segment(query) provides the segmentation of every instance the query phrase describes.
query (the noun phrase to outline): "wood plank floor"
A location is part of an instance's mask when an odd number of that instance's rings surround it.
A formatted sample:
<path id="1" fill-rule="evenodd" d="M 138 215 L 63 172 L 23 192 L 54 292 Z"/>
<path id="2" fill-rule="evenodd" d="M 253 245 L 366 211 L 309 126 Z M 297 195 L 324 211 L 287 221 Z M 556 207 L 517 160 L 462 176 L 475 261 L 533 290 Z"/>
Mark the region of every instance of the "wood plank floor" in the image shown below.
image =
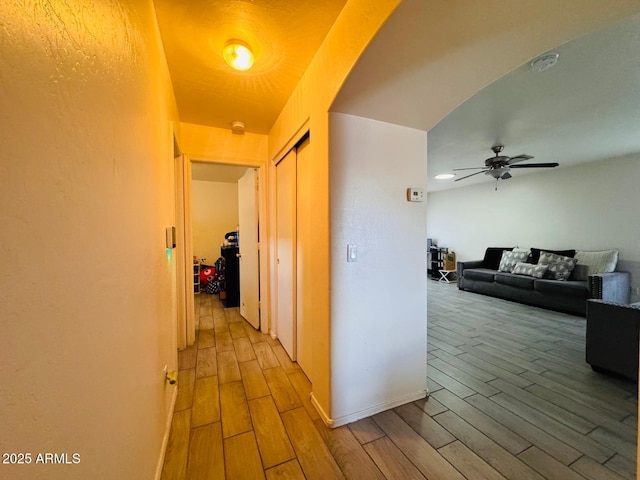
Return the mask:
<path id="1" fill-rule="evenodd" d="M 289 360 L 280 343 L 256 331 L 241 318 L 237 309 L 223 309 L 215 296 L 196 295 L 197 344 L 179 353 L 179 391 L 162 476 L 162 480 L 203 479 L 426 479 L 430 480 L 481 479 L 564 479 L 616 480 L 636 478 L 637 410 L 637 384 L 594 373 L 584 361 L 585 319 L 460 291 L 453 285 L 428 281 L 428 383 L 431 396 L 336 429 L 327 429 L 309 402 L 310 383 L 298 366 Z"/>

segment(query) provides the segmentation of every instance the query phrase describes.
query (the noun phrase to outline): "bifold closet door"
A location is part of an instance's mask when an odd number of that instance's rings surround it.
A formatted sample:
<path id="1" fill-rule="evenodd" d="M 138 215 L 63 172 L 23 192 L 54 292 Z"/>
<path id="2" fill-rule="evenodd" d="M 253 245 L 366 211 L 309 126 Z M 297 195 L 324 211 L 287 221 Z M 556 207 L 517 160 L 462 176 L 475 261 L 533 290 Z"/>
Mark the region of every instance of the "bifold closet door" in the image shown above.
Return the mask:
<path id="1" fill-rule="evenodd" d="M 296 286 L 295 282 L 296 262 L 296 155 L 295 149 L 287 154 L 276 166 L 276 272 L 277 276 L 276 311 L 276 333 L 282 345 L 292 360 L 296 360 L 296 327 L 295 312 Z"/>

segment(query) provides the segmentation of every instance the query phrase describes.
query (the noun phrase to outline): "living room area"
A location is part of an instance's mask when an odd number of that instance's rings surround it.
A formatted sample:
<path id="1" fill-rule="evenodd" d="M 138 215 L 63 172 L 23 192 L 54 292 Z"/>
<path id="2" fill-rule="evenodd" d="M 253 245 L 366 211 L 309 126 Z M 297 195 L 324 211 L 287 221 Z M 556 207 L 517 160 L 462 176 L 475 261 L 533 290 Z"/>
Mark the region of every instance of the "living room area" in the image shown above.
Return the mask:
<path id="1" fill-rule="evenodd" d="M 640 68 L 628 53 L 639 48 L 637 33 L 640 17 L 635 16 L 579 39 L 563 44 L 495 81 L 444 118 L 428 135 L 427 229 L 434 244 L 456 254 L 458 266 L 454 283 L 428 281 L 428 362 L 429 414 L 436 432 L 452 433 L 486 463 L 500 465 L 499 472 L 508 478 L 515 474 L 504 465 L 522 468 L 522 462 L 545 478 L 636 478 L 637 422 L 637 344 L 640 310 L 628 305 L 640 301 L 640 225 L 635 205 L 639 204 L 640 152 L 637 136 Z M 599 271 L 605 277 L 599 288 L 590 284 L 595 269 L 584 265 L 586 257 L 609 255 L 610 264 Z M 589 356 L 595 341 L 605 368 L 610 358 L 626 355 L 626 369 L 604 368 Z M 564 290 L 551 300 L 543 288 L 558 279 L 563 287 L 581 288 L 578 294 Z M 569 272 L 550 272 L 549 257 L 571 258 Z M 500 264 L 504 249 L 522 252 L 512 265 Z M 584 285 L 578 285 L 576 264 L 585 269 Z M 497 255 L 493 268 L 485 265 L 493 249 Z M 539 478 L 529 471 L 516 474 L 513 478 Z M 477 269 L 477 276 L 463 274 L 464 266 Z M 621 335 L 613 341 L 605 339 L 611 330 Z M 625 353 L 626 345 L 633 344 L 635 354 Z M 605 298 L 603 303 L 586 298 Z M 606 283 L 615 276 L 615 286 Z"/>

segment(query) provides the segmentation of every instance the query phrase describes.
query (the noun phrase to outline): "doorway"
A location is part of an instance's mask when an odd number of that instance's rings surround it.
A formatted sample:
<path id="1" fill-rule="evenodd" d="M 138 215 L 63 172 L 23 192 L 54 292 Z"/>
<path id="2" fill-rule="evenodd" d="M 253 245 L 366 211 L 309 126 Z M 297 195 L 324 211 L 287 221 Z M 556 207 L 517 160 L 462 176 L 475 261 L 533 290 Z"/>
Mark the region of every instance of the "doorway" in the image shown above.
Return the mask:
<path id="1" fill-rule="evenodd" d="M 258 232 L 258 199 L 257 184 L 258 170 L 252 167 L 223 164 L 195 160 L 189 161 L 191 173 L 185 178 L 189 184 L 185 186 L 185 205 L 189 206 L 185 213 L 185 224 L 190 225 L 186 241 L 189 248 L 187 266 L 193 264 L 193 286 L 187 280 L 187 288 L 193 288 L 192 298 L 198 295 L 218 294 L 223 306 L 230 308 L 238 308 L 241 314 L 254 328 L 259 329 L 259 278 L 258 255 L 251 250 L 257 249 L 257 242 L 251 239 L 251 232 Z M 246 240 L 242 245 L 238 230 L 244 231 Z M 249 189 L 242 187 L 249 181 L 253 181 L 253 187 Z M 249 212 L 244 221 L 240 208 Z M 225 266 L 224 277 L 220 276 L 222 264 Z M 244 195 L 251 195 L 250 199 L 244 199 Z M 241 309 L 241 296 L 245 307 Z"/>

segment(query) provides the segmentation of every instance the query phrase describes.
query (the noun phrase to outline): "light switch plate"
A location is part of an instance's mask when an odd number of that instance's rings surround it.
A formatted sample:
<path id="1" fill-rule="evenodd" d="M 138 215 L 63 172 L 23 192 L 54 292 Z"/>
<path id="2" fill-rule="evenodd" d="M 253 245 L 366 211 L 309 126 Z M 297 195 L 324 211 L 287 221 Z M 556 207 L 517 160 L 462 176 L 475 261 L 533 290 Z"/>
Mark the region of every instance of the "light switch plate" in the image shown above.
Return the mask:
<path id="1" fill-rule="evenodd" d="M 348 244 L 347 247 L 347 262 L 356 262 L 357 260 L 357 245 L 355 244 Z"/>

